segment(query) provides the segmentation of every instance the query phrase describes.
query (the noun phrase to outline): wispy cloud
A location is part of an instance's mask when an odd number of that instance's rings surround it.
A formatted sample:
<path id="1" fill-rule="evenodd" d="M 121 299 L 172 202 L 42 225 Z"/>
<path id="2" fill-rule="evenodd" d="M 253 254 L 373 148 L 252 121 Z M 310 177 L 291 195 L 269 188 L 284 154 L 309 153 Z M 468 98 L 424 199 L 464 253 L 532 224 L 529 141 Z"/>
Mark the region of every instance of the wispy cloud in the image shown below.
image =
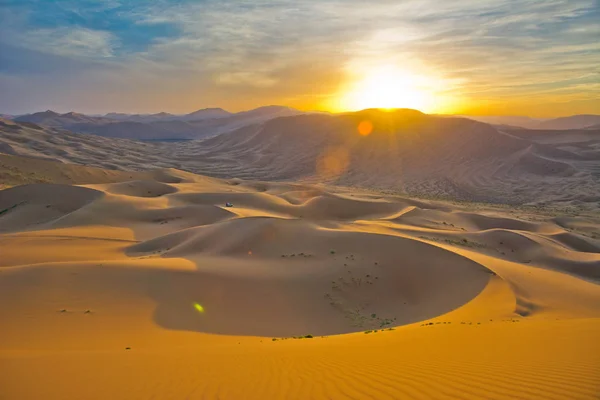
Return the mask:
<path id="1" fill-rule="evenodd" d="M 378 1 L 367 3 L 357 0 L 254 0 L 224 1 L 210 0 L 106 1 L 84 0 L 10 0 L 0 13 L 0 44 L 65 59 L 65 64 L 82 63 L 78 73 L 70 75 L 69 80 L 96 92 L 95 102 L 89 101 L 89 107 L 103 110 L 114 106 L 135 111 L 166 109 L 183 112 L 202 106 L 219 105 L 235 109 L 253 107 L 263 103 L 288 102 L 305 108 L 316 107 L 362 66 L 393 63 L 438 77 L 445 87 L 439 89 L 468 99 L 470 104 L 489 104 L 527 97 L 546 100 L 590 99 L 582 110 L 593 108 L 600 72 L 600 49 L 598 45 L 600 7 L 596 0 L 457 0 L 453 1 L 431 0 Z M 36 99 L 69 97 L 58 86 L 48 94 L 37 94 Z M 24 52 L 12 51 L 7 57 L 8 65 L 17 65 Z M 66 80 L 58 69 L 42 72 L 60 82 Z M 33 89 L 26 85 L 15 96 L 25 96 Z M 20 72 L 14 67 L 3 76 L 19 76 Z M 0 90 L 8 86 L 6 77 L 0 76 Z M 10 104 L 2 101 L 0 106 L 10 111 Z M 15 90 L 12 77 L 11 90 Z"/>
<path id="2" fill-rule="evenodd" d="M 24 47 L 42 52 L 53 53 L 51 54 L 78 57 L 113 57 L 115 48 L 118 47 L 118 38 L 109 32 L 77 27 L 70 28 L 46 28 L 29 31 L 20 36 L 20 44 Z"/>

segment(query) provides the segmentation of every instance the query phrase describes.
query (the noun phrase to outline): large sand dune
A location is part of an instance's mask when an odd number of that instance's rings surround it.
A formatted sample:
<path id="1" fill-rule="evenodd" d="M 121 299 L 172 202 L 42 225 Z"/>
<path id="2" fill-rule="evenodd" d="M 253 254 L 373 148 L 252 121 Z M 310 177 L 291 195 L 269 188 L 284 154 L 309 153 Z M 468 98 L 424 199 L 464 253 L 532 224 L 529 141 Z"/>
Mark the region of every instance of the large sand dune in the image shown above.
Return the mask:
<path id="1" fill-rule="evenodd" d="M 78 186 L 51 183 L 52 173 L 44 184 L 29 184 L 0 191 L 0 354 L 0 399 L 148 399 L 153 398 L 232 399 L 596 399 L 600 391 L 600 218 L 596 217 L 534 213 L 527 209 L 428 201 L 333 186 L 210 178 L 172 169 L 145 172 L 130 179 L 112 176 L 106 181 L 104 170 L 87 168 L 80 172 L 86 181 Z M 75 177 L 77 165 L 53 164 L 56 170 Z M 498 146 L 518 146 L 518 139 L 509 139 Z M 534 152 L 525 146 L 519 157 L 527 157 Z"/>
<path id="2" fill-rule="evenodd" d="M 285 117 L 254 123 L 210 139 L 175 143 L 150 143 L 79 134 L 10 121 L 0 121 L 0 152 L 110 169 L 143 170 L 158 168 L 174 168 L 215 177 L 330 184 L 371 189 L 428 198 L 440 198 L 479 202 L 561 207 L 576 210 L 599 210 L 600 138 L 598 130 L 544 131 L 501 128 L 463 118 L 447 118 L 428 115 L 412 110 L 385 112 L 378 110 L 366 110 L 360 112 L 337 115 L 314 114 Z"/>

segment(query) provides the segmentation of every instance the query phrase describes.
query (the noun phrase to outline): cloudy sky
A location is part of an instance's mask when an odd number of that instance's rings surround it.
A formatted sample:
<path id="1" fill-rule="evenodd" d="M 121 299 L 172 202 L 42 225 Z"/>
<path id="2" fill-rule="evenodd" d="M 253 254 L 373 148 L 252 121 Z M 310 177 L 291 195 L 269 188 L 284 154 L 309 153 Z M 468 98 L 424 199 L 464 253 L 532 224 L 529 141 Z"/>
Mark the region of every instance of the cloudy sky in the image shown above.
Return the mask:
<path id="1" fill-rule="evenodd" d="M 548 117 L 584 113 L 600 113 L 600 0 L 417 0 L 378 1 L 338 0 L 213 0 L 0 0 L 0 113 L 16 114 L 47 109 L 93 113 L 110 112 L 187 112 L 206 107 L 222 107 L 233 112 L 270 104 L 282 104 L 308 110 L 344 108 L 340 98 L 356 83 L 390 66 L 401 72 L 402 80 L 437 99 L 424 111 L 437 112 Z M 410 100 L 414 87 L 399 97 Z M 402 92 L 402 85 L 393 88 Z"/>

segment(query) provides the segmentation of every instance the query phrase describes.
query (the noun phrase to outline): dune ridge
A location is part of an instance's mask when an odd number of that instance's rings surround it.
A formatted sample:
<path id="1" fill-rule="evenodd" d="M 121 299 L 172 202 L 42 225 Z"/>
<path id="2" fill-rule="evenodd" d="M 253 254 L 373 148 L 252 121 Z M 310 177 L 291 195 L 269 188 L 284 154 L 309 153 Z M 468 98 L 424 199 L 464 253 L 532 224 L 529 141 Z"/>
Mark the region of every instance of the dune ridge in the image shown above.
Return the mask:
<path id="1" fill-rule="evenodd" d="M 0 331 L 0 393 L 9 398 L 144 398 L 158 397 L 246 399 L 283 398 L 387 398 L 594 399 L 600 384 L 600 353 L 596 338 L 600 332 L 600 219 L 593 216 L 559 216 L 518 209 L 423 200 L 333 186 L 211 178 L 171 169 L 143 172 L 149 176 L 74 186 L 55 184 L 31 184 L 0 191 L 0 319 L 11 323 Z M 59 164 L 58 170 L 80 167 Z"/>
<path id="2" fill-rule="evenodd" d="M 598 211 L 599 137 L 597 129 L 576 129 L 565 131 L 548 131 L 498 127 L 464 118 L 449 118 L 423 114 L 414 110 L 396 110 L 392 112 L 365 110 L 359 112 L 335 115 L 321 114 L 305 114 L 282 117 L 240 125 L 233 130 L 208 139 L 170 143 L 144 142 L 94 136 L 11 121 L 0 124 L 0 151 L 13 155 L 39 158 L 102 168 L 140 171 L 161 168 L 173 168 L 225 179 L 241 178 L 249 180 L 315 183 L 352 187 L 420 197 L 503 204 L 527 205 L 568 209 L 576 211 Z M 365 121 L 372 125 L 368 134 L 361 135 L 357 127 Z"/>

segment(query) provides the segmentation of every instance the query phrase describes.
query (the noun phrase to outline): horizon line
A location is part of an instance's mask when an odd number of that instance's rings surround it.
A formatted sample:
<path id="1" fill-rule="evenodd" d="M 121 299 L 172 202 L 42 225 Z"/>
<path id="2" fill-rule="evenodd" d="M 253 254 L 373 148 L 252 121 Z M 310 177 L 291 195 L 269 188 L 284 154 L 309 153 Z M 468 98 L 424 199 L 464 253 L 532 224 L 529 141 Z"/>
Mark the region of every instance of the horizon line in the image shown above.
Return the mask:
<path id="1" fill-rule="evenodd" d="M 210 110 L 221 110 L 232 115 L 253 111 L 264 108 L 275 107 L 285 108 L 298 111 L 304 113 L 319 113 L 337 115 L 362 112 L 369 110 L 377 110 L 387 112 L 391 112 L 399 110 L 411 110 L 420 112 L 426 115 L 439 116 L 474 117 L 502 117 L 525 118 L 536 120 L 547 120 L 577 116 L 589 115 L 600 116 L 600 114 L 583 113 L 579 114 L 568 114 L 550 117 L 535 117 L 528 115 L 502 114 L 460 113 L 446 113 L 442 112 L 428 113 L 415 108 L 400 107 L 396 108 L 382 108 L 374 107 L 357 110 L 334 111 L 314 109 L 302 110 L 302 109 L 280 104 L 271 104 L 238 111 L 230 111 L 222 107 L 213 106 L 196 109 L 190 112 L 184 113 L 175 113 L 166 111 L 148 112 L 129 112 L 119 111 L 97 112 L 83 112 L 72 110 L 63 112 L 50 109 L 14 114 L 0 112 L 1 116 L 18 117 L 47 112 L 52 112 L 60 115 L 64 115 L 72 113 L 96 117 L 103 117 L 110 114 L 121 114 L 131 116 L 150 116 L 160 114 L 169 114 L 175 117 L 181 117 L 201 111 Z"/>

